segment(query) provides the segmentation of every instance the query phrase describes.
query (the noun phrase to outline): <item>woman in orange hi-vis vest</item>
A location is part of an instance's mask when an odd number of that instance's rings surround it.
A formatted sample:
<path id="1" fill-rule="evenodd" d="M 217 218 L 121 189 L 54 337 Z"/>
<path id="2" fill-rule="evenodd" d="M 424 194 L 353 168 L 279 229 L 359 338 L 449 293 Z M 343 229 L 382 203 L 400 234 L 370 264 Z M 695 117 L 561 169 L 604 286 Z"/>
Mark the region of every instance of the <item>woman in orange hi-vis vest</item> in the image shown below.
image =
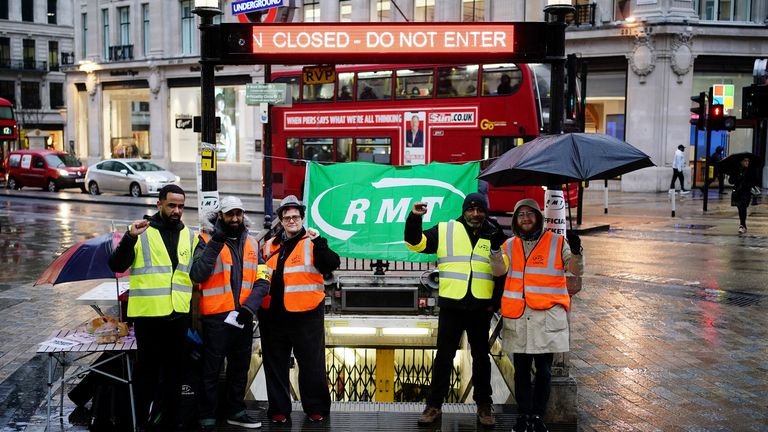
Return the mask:
<path id="1" fill-rule="evenodd" d="M 270 301 L 259 310 L 259 318 L 264 360 L 264 366 L 269 407 L 267 414 L 273 423 L 285 423 L 291 415 L 292 403 L 289 388 L 290 356 L 292 350 L 298 364 L 299 374 L 298 378 L 302 407 L 310 421 L 322 421 L 329 415 L 331 402 L 325 365 L 324 290 L 323 275 L 328 274 L 339 267 L 340 260 L 337 254 L 328 247 L 327 239 L 320 237 L 318 231 L 310 228 L 305 230 L 303 226 L 305 208 L 295 196 L 290 195 L 283 199 L 275 212 L 283 225 L 283 233 L 272 242 L 269 248 L 272 252 L 266 264 L 271 278 Z"/>
<path id="2" fill-rule="evenodd" d="M 503 244 L 500 250 L 492 251 L 490 258 L 493 274 L 497 276 L 506 275 L 501 311 L 504 318 L 503 347 L 506 353 L 512 355 L 514 366 L 515 397 L 519 408 L 519 417 L 512 431 L 547 431 L 543 419 L 550 392 L 553 353 L 569 351 L 569 331 L 567 313 L 570 307 L 570 298 L 566 285 L 565 271 L 578 275 L 583 274 L 583 259 L 581 253 L 581 241 L 577 234 L 568 231 L 566 240 L 560 235 L 544 230 L 543 215 L 535 200 L 525 199 L 516 203 L 512 227 L 514 235 Z M 535 381 L 532 389 L 531 370 L 534 361 L 536 366 Z"/>
<path id="3" fill-rule="evenodd" d="M 253 318 L 269 288 L 268 272 L 258 248 L 258 244 L 248 231 L 249 222 L 245 216 L 242 201 L 235 197 L 227 196 L 220 201 L 220 210 L 202 222 L 203 230 L 193 256 L 190 278 L 198 284 L 201 292 L 200 305 L 203 344 L 202 389 L 198 397 L 200 423 L 202 430 L 214 430 L 216 425 L 219 375 L 226 359 L 226 393 L 224 410 L 229 424 L 247 428 L 258 428 L 262 424 L 246 412 L 244 400 L 252 350 L 253 330 Z"/>

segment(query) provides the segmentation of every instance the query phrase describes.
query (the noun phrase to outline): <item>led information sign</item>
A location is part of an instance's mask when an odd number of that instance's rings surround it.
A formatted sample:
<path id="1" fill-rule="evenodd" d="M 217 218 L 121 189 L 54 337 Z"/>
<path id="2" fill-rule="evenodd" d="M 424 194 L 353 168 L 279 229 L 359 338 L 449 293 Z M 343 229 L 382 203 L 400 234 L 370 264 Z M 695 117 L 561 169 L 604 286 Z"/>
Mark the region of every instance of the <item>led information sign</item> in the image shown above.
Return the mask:
<path id="1" fill-rule="evenodd" d="M 409 61 L 455 63 L 457 56 L 469 56 L 476 62 L 535 61 L 545 61 L 553 43 L 547 23 L 507 23 L 415 23 L 385 24 L 371 23 L 339 24 L 317 23 L 262 24 L 225 23 L 220 25 L 218 58 L 212 59 L 219 63 L 243 64 L 247 63 L 318 64 L 363 63 L 400 63 Z"/>

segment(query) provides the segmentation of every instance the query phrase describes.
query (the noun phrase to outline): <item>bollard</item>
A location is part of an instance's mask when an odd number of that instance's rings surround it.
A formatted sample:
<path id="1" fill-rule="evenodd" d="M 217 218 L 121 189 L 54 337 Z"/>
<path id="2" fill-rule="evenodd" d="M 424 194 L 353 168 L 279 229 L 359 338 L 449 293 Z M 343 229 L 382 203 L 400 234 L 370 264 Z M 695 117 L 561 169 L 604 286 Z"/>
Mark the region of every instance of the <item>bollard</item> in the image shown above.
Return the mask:
<path id="1" fill-rule="evenodd" d="M 673 189 L 669 191 L 671 198 L 671 217 L 675 217 L 676 205 L 676 198 L 675 200 L 676 191 Z"/>

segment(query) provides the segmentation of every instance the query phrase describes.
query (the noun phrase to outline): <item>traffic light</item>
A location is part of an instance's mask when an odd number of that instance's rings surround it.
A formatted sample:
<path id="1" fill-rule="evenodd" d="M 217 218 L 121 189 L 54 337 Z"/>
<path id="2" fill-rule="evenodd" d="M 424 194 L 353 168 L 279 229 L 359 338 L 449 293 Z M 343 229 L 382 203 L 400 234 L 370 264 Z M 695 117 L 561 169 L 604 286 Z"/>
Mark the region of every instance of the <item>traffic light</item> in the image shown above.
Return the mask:
<path id="1" fill-rule="evenodd" d="M 691 100 L 695 103 L 699 105 L 690 109 L 691 112 L 697 116 L 695 118 L 691 117 L 690 124 L 695 125 L 698 130 L 704 130 L 706 129 L 708 101 L 707 98 L 707 94 L 704 92 L 700 92 L 698 96 L 692 96 Z"/>
<path id="2" fill-rule="evenodd" d="M 708 126 L 709 130 L 718 131 L 724 129 L 724 108 L 722 104 L 713 104 L 709 107 L 708 120 Z"/>

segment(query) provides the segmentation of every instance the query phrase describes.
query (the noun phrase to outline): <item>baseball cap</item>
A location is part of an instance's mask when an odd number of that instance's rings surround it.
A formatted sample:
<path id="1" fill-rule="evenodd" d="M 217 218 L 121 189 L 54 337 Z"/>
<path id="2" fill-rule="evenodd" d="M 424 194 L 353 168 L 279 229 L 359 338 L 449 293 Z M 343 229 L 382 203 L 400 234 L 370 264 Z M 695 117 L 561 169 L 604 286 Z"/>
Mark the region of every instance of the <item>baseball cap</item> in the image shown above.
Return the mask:
<path id="1" fill-rule="evenodd" d="M 234 209 L 239 209 L 244 211 L 244 208 L 242 202 L 239 198 L 232 196 L 228 196 L 223 198 L 220 202 L 220 210 L 222 213 L 226 213 Z"/>

